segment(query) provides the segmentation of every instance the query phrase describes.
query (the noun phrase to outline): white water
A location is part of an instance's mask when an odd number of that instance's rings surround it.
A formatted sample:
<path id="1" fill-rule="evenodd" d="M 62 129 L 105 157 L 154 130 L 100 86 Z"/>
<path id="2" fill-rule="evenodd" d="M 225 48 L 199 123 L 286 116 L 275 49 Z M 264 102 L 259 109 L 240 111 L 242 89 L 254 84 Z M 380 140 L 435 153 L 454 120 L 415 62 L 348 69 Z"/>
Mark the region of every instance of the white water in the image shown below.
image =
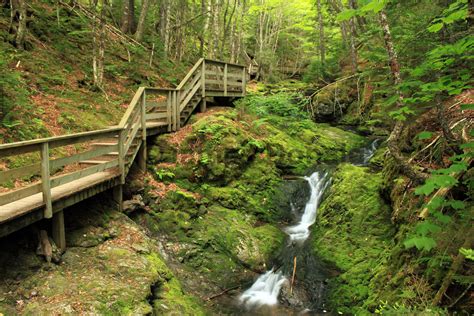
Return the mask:
<path id="1" fill-rule="evenodd" d="M 240 302 L 245 304 L 247 308 L 256 307 L 264 305 L 276 305 L 278 301 L 278 296 L 281 288 L 286 281 L 287 283 L 287 278 L 282 275 L 281 272 L 274 272 L 273 270 L 269 270 L 264 274 L 259 277 L 250 288 L 243 293 L 239 298 Z"/>
<path id="2" fill-rule="evenodd" d="M 289 227 L 285 229 L 289 236 L 291 241 L 295 241 L 301 243 L 309 237 L 310 233 L 309 227 L 316 221 L 317 210 L 323 194 L 329 182 L 327 178 L 327 173 L 314 172 L 310 177 L 304 177 L 309 184 L 311 189 L 311 194 L 309 200 L 306 205 L 304 212 L 300 221 L 297 225 Z M 276 305 L 278 302 L 278 296 L 281 288 L 288 279 L 280 272 L 276 272 L 271 269 L 257 279 L 252 286 L 248 289 L 240 296 L 239 301 L 249 308 L 258 307 L 264 305 Z M 292 204 L 292 211 L 294 211 Z"/>
<path id="3" fill-rule="evenodd" d="M 327 178 L 327 173 L 314 172 L 310 177 L 305 177 L 305 179 L 309 184 L 311 189 L 311 193 L 310 198 L 305 207 L 305 210 L 300 221 L 297 225 L 288 227 L 284 230 L 290 235 L 290 240 L 302 243 L 309 237 L 310 233 L 309 227 L 314 224 L 315 220 L 316 220 L 317 210 L 324 192 L 329 182 L 326 178 Z"/>
<path id="4" fill-rule="evenodd" d="M 373 156 L 374 155 L 376 150 L 377 150 L 377 146 L 379 141 L 379 139 L 375 139 L 371 144 L 372 145 L 368 148 L 363 148 L 362 157 L 362 161 L 363 162 L 354 164 L 354 165 L 359 166 L 363 166 L 367 165 L 369 161 Z"/>

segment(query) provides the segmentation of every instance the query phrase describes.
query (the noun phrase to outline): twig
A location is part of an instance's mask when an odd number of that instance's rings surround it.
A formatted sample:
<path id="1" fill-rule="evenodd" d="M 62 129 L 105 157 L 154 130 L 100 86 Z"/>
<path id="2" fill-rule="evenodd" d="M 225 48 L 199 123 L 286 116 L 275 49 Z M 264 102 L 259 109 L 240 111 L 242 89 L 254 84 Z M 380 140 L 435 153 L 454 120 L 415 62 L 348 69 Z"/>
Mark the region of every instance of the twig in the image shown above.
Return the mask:
<path id="1" fill-rule="evenodd" d="M 461 294 L 455 301 L 448 306 L 450 308 L 451 308 L 456 305 L 459 301 L 470 289 L 472 285 L 472 283 L 469 284 L 469 285 Z"/>
<path id="2" fill-rule="evenodd" d="M 221 296 L 229 292 L 230 291 L 237 289 L 241 287 L 241 285 L 239 285 L 226 289 L 219 293 L 211 296 L 205 299 L 207 301 L 209 301 Z"/>
<path id="3" fill-rule="evenodd" d="M 422 149 L 416 153 L 413 157 L 410 158 L 408 162 L 412 162 L 413 160 L 417 155 L 431 147 L 433 145 L 440 139 L 441 135 L 438 135 L 434 140 Z M 455 128 L 458 125 L 462 122 L 466 120 L 466 118 L 464 118 L 460 120 L 451 125 L 450 128 L 451 129 Z"/>
<path id="4" fill-rule="evenodd" d="M 290 293 L 292 294 L 293 292 L 293 288 L 295 279 L 296 269 L 297 262 L 297 258 L 295 255 L 294 260 L 294 264 L 292 278 L 290 288 Z"/>

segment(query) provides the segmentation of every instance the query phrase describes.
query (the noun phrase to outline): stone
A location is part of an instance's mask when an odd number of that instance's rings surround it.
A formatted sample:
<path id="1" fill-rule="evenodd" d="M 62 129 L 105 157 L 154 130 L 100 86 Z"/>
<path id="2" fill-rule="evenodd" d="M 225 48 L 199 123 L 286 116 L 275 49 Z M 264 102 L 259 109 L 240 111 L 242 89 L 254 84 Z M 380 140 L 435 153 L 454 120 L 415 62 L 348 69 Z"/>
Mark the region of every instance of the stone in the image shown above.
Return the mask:
<path id="1" fill-rule="evenodd" d="M 137 194 L 138 195 L 133 195 L 131 200 L 124 201 L 123 204 L 123 212 L 127 214 L 129 214 L 136 211 L 145 209 L 145 203 L 143 202 L 143 198 L 142 196 Z"/>

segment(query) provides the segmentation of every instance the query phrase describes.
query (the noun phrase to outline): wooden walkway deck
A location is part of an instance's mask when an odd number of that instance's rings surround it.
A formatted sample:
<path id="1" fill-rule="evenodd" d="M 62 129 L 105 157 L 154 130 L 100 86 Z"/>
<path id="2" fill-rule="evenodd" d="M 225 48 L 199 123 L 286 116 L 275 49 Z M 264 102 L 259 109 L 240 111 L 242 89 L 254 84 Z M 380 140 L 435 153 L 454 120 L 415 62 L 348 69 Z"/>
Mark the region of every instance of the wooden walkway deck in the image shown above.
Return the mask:
<path id="1" fill-rule="evenodd" d="M 0 238 L 43 219 L 52 218 L 52 236 L 59 248 L 66 249 L 65 238 L 63 209 L 106 190 L 113 188 L 114 197 L 121 207 L 122 201 L 122 186 L 132 164 L 136 161 L 144 171 L 146 166 L 146 140 L 148 136 L 179 130 L 187 121 L 199 104 L 200 111 L 205 111 L 207 98 L 212 97 L 241 97 L 245 95 L 246 78 L 247 74 L 244 66 L 206 59 L 200 59 L 175 89 L 140 87 L 135 94 L 119 124 L 108 129 L 0 145 L 0 159 L 12 156 L 18 156 L 31 163 L 0 172 L 0 185 L 20 183 L 22 179 L 28 179 L 30 184 L 21 186 L 5 193 L 0 194 Z"/>

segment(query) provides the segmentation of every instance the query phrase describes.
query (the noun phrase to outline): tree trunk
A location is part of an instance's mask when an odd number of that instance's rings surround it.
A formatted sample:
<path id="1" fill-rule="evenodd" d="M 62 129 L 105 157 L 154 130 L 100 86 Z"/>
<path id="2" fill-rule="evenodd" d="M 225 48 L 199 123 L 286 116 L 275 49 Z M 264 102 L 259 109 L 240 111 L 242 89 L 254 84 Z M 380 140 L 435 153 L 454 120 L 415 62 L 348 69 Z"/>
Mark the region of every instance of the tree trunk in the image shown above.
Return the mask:
<path id="1" fill-rule="evenodd" d="M 323 18 L 321 0 L 317 0 L 317 10 L 318 16 L 319 36 L 319 45 L 320 61 L 324 72 L 325 58 L 325 46 L 324 29 Z"/>
<path id="2" fill-rule="evenodd" d="M 200 35 L 200 51 L 199 55 L 204 58 L 204 50 L 206 35 L 208 21 L 208 17 L 206 0 L 201 0 L 201 4 L 202 24 L 201 28 L 202 27 Z"/>
<path id="3" fill-rule="evenodd" d="M 124 7 L 122 19 L 122 24 L 121 28 L 122 32 L 127 33 L 133 33 L 135 28 L 135 19 L 134 14 L 135 16 L 134 0 L 124 0 Z"/>
<path id="4" fill-rule="evenodd" d="M 103 90 L 104 58 L 105 60 L 105 6 L 103 0 L 101 4 L 101 10 L 99 19 L 95 14 L 97 7 L 98 0 L 95 0 L 94 3 L 95 6 L 94 11 L 94 16 L 92 21 L 93 25 L 93 71 L 94 85 Z"/>
<path id="5" fill-rule="evenodd" d="M 405 175 L 415 183 L 422 183 L 427 177 L 427 175 L 415 169 L 405 158 L 401 152 L 399 145 L 402 134 L 405 126 L 404 122 L 400 120 L 396 120 L 395 125 L 388 139 L 388 148 L 390 153 L 395 160 L 401 171 Z M 384 35 L 384 39 L 387 52 L 389 58 L 389 62 L 394 82 L 397 87 L 397 91 L 399 95 L 398 107 L 402 107 L 403 95 L 397 86 L 402 82 L 397 54 L 395 49 L 393 43 L 386 13 L 382 10 L 379 14 L 379 19 Z"/>
<path id="6" fill-rule="evenodd" d="M 26 0 L 10 0 L 11 13 L 10 30 L 15 32 L 14 44 L 17 48 L 24 49 L 25 45 L 25 40 L 27 29 L 27 9 Z M 18 26 L 15 31 L 14 23 L 18 19 Z"/>
<path id="7" fill-rule="evenodd" d="M 351 62 L 353 73 L 357 73 L 358 69 L 358 57 L 356 42 L 357 34 L 355 17 L 353 17 L 349 20 L 350 34 L 350 46 L 351 58 Z M 350 9 L 355 9 L 354 5 L 354 0 L 349 0 L 349 5 Z"/>
<path id="8" fill-rule="evenodd" d="M 162 39 L 163 47 L 164 57 L 167 58 L 170 50 L 169 44 L 170 42 L 170 21 L 171 1 L 169 0 L 162 0 L 160 3 L 160 13 L 159 30 L 161 41 Z"/>
<path id="9" fill-rule="evenodd" d="M 149 7 L 152 1 L 153 0 L 143 0 L 142 4 L 142 8 L 141 10 L 137 27 L 135 34 L 135 38 L 137 41 L 141 41 L 144 32 L 146 19 L 148 13 Z"/>

